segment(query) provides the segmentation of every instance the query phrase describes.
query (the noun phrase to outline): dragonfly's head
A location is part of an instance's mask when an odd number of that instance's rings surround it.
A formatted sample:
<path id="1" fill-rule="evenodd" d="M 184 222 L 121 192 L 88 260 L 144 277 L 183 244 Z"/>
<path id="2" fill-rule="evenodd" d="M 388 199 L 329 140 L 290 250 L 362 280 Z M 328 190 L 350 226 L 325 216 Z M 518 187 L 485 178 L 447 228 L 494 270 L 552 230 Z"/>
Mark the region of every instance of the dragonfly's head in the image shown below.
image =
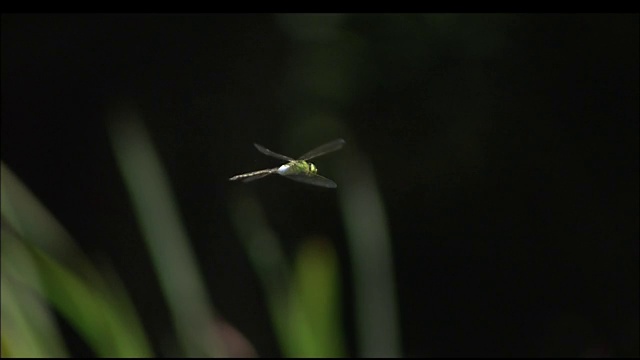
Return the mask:
<path id="1" fill-rule="evenodd" d="M 309 163 L 309 169 L 311 173 L 316 174 L 318 170 L 317 171 L 317 167 L 314 164 L 309 162 L 308 165 Z"/>

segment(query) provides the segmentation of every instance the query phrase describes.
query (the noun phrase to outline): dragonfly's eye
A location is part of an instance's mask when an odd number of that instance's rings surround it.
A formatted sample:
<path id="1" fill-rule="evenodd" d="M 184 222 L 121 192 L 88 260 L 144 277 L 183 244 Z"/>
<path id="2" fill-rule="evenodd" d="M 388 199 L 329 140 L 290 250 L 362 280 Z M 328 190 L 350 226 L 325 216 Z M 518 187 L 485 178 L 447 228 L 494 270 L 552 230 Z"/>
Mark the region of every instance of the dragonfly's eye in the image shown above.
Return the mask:
<path id="1" fill-rule="evenodd" d="M 316 173 L 317 171 L 317 170 L 316 166 L 312 163 L 310 163 L 310 170 L 312 173 Z"/>

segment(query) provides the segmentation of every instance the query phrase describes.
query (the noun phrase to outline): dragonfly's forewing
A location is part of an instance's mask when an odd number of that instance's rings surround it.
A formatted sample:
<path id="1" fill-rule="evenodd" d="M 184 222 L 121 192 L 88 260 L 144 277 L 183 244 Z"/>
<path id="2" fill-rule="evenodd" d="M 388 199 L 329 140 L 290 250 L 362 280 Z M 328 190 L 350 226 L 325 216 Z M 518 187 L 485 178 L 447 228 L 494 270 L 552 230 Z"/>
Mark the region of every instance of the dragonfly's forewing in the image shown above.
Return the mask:
<path id="1" fill-rule="evenodd" d="M 254 142 L 254 146 L 262 153 L 266 155 L 274 157 L 282 160 L 289 161 L 295 160 L 287 156 L 276 153 Z"/>
<path id="2" fill-rule="evenodd" d="M 306 153 L 298 158 L 298 160 L 309 160 L 327 153 L 335 151 L 343 147 L 346 142 L 342 139 L 337 139 L 335 140 L 320 146 Z"/>
<path id="3" fill-rule="evenodd" d="M 286 175 L 286 177 L 291 179 L 297 181 L 313 185 L 329 188 L 336 188 L 337 184 L 331 180 L 319 175 L 315 174 L 316 175 Z"/>

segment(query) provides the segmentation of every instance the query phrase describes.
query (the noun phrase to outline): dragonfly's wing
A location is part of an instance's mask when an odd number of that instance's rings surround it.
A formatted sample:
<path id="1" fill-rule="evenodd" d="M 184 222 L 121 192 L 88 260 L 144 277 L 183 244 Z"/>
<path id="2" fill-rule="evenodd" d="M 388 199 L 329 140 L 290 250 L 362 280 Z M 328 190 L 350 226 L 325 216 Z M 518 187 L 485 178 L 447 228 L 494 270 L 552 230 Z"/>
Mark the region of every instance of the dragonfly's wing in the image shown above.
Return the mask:
<path id="1" fill-rule="evenodd" d="M 319 175 L 315 174 L 316 175 L 286 175 L 286 177 L 291 179 L 297 181 L 313 185 L 329 188 L 336 188 L 337 184 L 331 180 Z"/>
<path id="2" fill-rule="evenodd" d="M 309 160 L 316 157 L 323 155 L 327 153 L 335 151 L 343 147 L 346 142 L 342 139 L 337 139 L 335 140 L 320 146 L 306 153 L 298 158 L 298 160 Z"/>
<path id="3" fill-rule="evenodd" d="M 274 157 L 282 160 L 289 161 L 295 160 L 287 156 L 276 153 L 254 142 L 254 146 L 262 153 L 266 155 Z"/>
<path id="4" fill-rule="evenodd" d="M 271 169 L 266 169 L 252 172 L 238 175 L 234 176 L 229 179 L 231 181 L 240 180 L 244 182 L 247 182 L 259 179 L 266 176 L 274 173 L 277 172 L 278 168 L 273 168 Z"/>

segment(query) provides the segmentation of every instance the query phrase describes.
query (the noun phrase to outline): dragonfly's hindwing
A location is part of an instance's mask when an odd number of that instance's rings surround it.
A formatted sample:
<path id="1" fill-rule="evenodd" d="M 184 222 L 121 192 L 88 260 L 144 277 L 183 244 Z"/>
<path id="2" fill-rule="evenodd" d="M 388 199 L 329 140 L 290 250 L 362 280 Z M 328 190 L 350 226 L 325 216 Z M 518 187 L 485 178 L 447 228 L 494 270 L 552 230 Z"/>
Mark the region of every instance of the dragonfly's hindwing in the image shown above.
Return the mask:
<path id="1" fill-rule="evenodd" d="M 290 175 L 286 176 L 286 177 L 296 181 L 313 185 L 329 188 L 336 188 L 337 184 L 331 180 L 319 175 L 315 174 L 313 175 Z"/>

